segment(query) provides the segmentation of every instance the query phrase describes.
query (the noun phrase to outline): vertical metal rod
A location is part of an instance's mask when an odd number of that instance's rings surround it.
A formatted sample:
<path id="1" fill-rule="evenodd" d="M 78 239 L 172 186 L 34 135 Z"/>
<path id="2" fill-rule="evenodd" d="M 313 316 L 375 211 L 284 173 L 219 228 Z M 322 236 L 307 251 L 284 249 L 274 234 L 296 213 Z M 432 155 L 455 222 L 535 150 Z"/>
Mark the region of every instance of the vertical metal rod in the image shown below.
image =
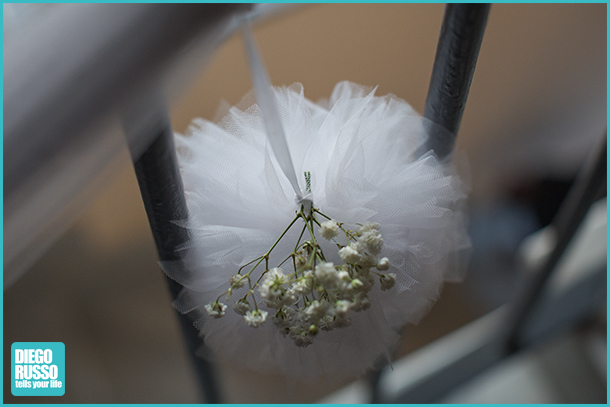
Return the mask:
<path id="1" fill-rule="evenodd" d="M 433 149 L 439 158 L 447 156 L 452 150 L 462 117 L 475 68 L 491 4 L 447 4 L 445 10 L 435 57 L 424 113 L 424 117 L 447 130 L 431 128 L 429 143 L 426 150 Z"/>
<path id="2" fill-rule="evenodd" d="M 188 214 L 181 177 L 179 170 L 171 126 L 167 113 L 158 115 L 158 122 L 148 127 L 148 131 L 154 131 L 157 135 L 154 141 L 134 164 L 135 171 L 141 194 L 158 252 L 161 261 L 170 261 L 181 260 L 176 251 L 177 247 L 188 240 L 188 234 L 185 229 L 172 223 L 172 221 L 186 219 Z M 203 345 L 197 330 L 193 325 L 194 317 L 188 314 L 184 315 L 177 312 L 182 332 L 186 342 L 189 354 L 195 366 L 198 375 L 201 394 L 205 403 L 219 403 L 221 399 L 217 383 L 217 375 L 212 364 L 196 355 L 198 348 Z M 167 282 L 173 299 L 176 299 L 183 286 L 167 277 Z M 137 130 L 130 125 L 130 121 L 124 120 L 127 133 Z"/>
<path id="3" fill-rule="evenodd" d="M 387 363 L 386 365 L 375 369 L 369 372 L 368 379 L 370 391 L 371 393 L 369 399 L 369 404 L 379 404 L 383 402 L 383 395 L 380 388 L 380 382 L 382 373 L 387 367 Z"/>
<path id="4" fill-rule="evenodd" d="M 605 134 L 603 140 L 595 153 L 584 164 L 567 196 L 562 204 L 551 225 L 555 229 L 556 239 L 555 246 L 544 263 L 535 272 L 534 276 L 514 303 L 511 314 L 508 320 L 507 339 L 507 349 L 509 353 L 514 353 L 521 348 L 520 336 L 534 309 L 538 299 L 548 280 L 591 205 L 599 198 L 600 191 L 606 183 L 607 173 L 607 142 Z"/>
<path id="5" fill-rule="evenodd" d="M 447 4 L 445 10 L 436 51 L 435 59 L 425 106 L 424 117 L 439 126 L 432 126 L 428 127 L 429 137 L 429 144 L 423 147 L 421 154 L 432 149 L 439 158 L 444 158 L 452 151 L 455 139 L 464 109 L 475 68 L 491 4 Z M 381 399 L 378 387 L 382 368 L 378 368 L 369 374 L 369 383 L 371 390 L 371 403 L 379 403 Z"/>

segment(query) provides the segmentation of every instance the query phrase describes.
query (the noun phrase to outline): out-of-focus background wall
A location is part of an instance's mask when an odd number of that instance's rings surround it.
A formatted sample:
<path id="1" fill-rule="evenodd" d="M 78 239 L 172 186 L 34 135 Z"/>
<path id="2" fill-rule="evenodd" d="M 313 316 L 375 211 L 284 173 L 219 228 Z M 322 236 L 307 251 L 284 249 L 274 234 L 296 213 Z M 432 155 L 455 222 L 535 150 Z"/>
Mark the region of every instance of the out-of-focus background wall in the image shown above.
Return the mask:
<path id="1" fill-rule="evenodd" d="M 490 15 L 456 147 L 468 157 L 472 189 L 471 206 L 473 245 L 472 271 L 464 284 L 446 286 L 440 300 L 418 326 L 408 328 L 397 352 L 402 356 L 508 301 L 518 280 L 511 259 L 521 239 L 546 224 L 584 158 L 604 132 L 606 124 L 606 4 L 494 4 Z M 125 148 L 115 175 L 69 230 L 21 279 L 4 293 L 4 361 L 10 360 L 10 344 L 17 341 L 58 341 L 66 344 L 66 392 L 63 397 L 45 398 L 44 402 L 69 403 L 192 403 L 198 401 L 195 382 L 157 256 L 128 153 Z M 392 93 L 408 101 L 419 113 L 423 111 L 444 6 L 439 4 L 340 4 L 300 6 L 255 28 L 255 34 L 274 85 L 303 82 L 306 96 L 313 100 L 329 96 L 334 84 L 345 79 L 369 86 L 379 85 L 378 94 Z M 218 49 L 213 58 L 170 109 L 175 130 L 182 133 L 194 117 L 213 119 L 221 99 L 235 105 L 251 87 L 241 38 L 232 37 Z M 329 393 L 333 388 L 286 386 L 281 377 L 258 374 L 222 364 L 222 388 L 228 402 L 312 402 Z M 8 363 L 4 362 L 5 403 L 42 402 L 44 400 L 10 396 Z"/>

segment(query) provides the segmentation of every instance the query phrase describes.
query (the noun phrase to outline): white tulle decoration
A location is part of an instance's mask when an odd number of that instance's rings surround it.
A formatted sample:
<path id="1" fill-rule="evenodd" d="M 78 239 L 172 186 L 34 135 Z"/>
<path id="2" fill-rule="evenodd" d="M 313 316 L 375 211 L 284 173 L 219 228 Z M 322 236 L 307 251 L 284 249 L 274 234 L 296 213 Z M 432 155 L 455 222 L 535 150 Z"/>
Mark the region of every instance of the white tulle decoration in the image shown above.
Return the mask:
<path id="1" fill-rule="evenodd" d="M 311 198 L 314 206 L 332 218 L 353 226 L 367 222 L 379 223 L 384 242 L 380 256 L 390 259 L 381 266 L 397 276 L 393 290 L 381 291 L 378 285 L 369 293 L 371 308 L 351 315 L 352 326 L 318 334 L 314 343 L 306 348 L 298 347 L 268 322 L 255 329 L 243 322 L 245 318 L 229 308 L 223 318 L 216 318 L 205 314 L 199 324 L 206 343 L 218 356 L 255 369 L 279 371 L 304 381 L 318 377 L 341 378 L 362 374 L 398 339 L 397 330 L 407 323 L 416 323 L 435 301 L 444 280 L 457 277 L 455 255 L 469 246 L 461 205 L 465 198 L 465 186 L 451 163 L 439 160 L 432 152 L 420 153 L 427 138 L 423 119 L 404 101 L 392 95 L 376 97 L 373 89 L 342 81 L 336 85 L 328 102 L 317 104 L 306 99 L 301 84 L 272 89 L 301 192 L 306 190 L 304 172 L 311 172 Z M 196 118 L 186 135 L 175 135 L 190 218 L 182 224 L 189 230 L 191 240 L 185 249 L 186 268 L 164 265 L 168 274 L 186 287 L 177 307 L 184 313 L 196 308 L 201 310 L 229 287 L 228 281 L 242 265 L 266 252 L 294 217 L 301 205 L 295 201 L 294 189 L 282 170 L 270 146 L 254 95 L 250 94 L 237 106 L 227 110 L 218 124 Z M 269 265 L 277 265 L 292 251 L 302 228 L 290 229 L 271 255 Z M 323 239 L 319 240 L 330 262 L 341 263 L 335 244 Z M 272 312 L 258 298 L 259 308 Z"/>

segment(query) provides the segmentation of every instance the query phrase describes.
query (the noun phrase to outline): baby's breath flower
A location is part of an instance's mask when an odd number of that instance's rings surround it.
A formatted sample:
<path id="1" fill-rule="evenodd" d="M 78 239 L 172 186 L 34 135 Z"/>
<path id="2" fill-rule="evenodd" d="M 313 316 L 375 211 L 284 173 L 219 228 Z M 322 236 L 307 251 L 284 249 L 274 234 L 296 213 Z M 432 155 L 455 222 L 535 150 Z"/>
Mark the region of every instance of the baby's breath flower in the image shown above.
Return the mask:
<path id="1" fill-rule="evenodd" d="M 253 284 L 252 289 L 257 289 L 264 303 L 275 310 L 271 317 L 276 327 L 282 334 L 291 338 L 297 346 L 306 347 L 313 343 L 320 330 L 328 331 L 338 328 L 351 326 L 351 313 L 366 310 L 372 305 L 367 293 L 375 286 L 375 275 L 379 275 L 381 290 L 389 290 L 395 283 L 395 274 L 378 274 L 372 271 L 373 267 L 383 271 L 389 269 L 389 258 L 376 259 L 381 250 L 384 241 L 379 231 L 379 224 L 370 222 L 360 226 L 357 231 L 346 230 L 346 246 L 340 246 L 338 253 L 344 263 L 336 266 L 331 262 L 319 262 L 313 267 L 313 260 L 325 257 L 322 248 L 317 241 L 311 228 L 317 222 L 314 213 L 321 213 L 315 208 L 307 213 L 299 212 L 295 221 L 300 217 L 306 222 L 312 222 L 309 231 L 312 239 L 302 241 L 303 233 L 287 260 L 292 256 L 293 260 L 294 272 L 286 275 L 280 267 L 264 270 L 261 277 Z M 265 322 L 268 315 L 267 311 L 253 309 L 246 297 L 254 294 L 250 290 L 246 296 L 233 304 L 234 311 L 243 316 L 247 324 L 252 327 L 259 327 Z M 250 275 L 264 258 L 268 266 L 269 256 L 275 245 L 266 253 L 254 261 L 260 260 L 247 275 L 235 274 L 229 278 L 230 287 L 226 291 L 227 300 L 238 289 L 251 282 Z M 336 221 L 330 220 L 320 223 L 319 233 L 323 238 L 334 241 L 342 229 Z M 227 306 L 217 301 L 205 306 L 207 313 L 217 318 L 223 316 Z"/>
<path id="2" fill-rule="evenodd" d="M 329 331 L 333 329 L 332 325 L 334 320 L 332 315 L 325 315 L 319 320 L 318 324 L 319 328 L 325 331 Z"/>
<path id="3" fill-rule="evenodd" d="M 375 276 L 370 273 L 369 272 L 366 276 L 362 275 L 361 274 L 360 278 L 363 283 L 362 291 L 367 292 L 369 292 L 373 287 L 375 283 L 375 278 L 373 277 Z"/>
<path id="4" fill-rule="evenodd" d="M 241 315 L 245 315 L 251 308 L 250 305 L 246 299 L 241 299 L 238 301 L 233 303 L 233 309 L 237 314 Z"/>
<path id="5" fill-rule="evenodd" d="M 271 317 L 276 326 L 281 329 L 285 335 L 289 332 L 283 328 L 291 328 L 291 321 L 296 312 L 293 307 L 289 307 L 284 306 L 279 309 L 275 316 Z"/>
<path id="6" fill-rule="evenodd" d="M 308 263 L 306 258 L 301 255 L 298 255 L 295 260 L 296 267 L 297 271 L 299 271 L 303 269 Z"/>
<path id="7" fill-rule="evenodd" d="M 328 307 L 328 303 L 324 300 L 320 301 L 314 299 L 305 309 L 305 313 L 310 321 L 314 321 L 315 322 L 319 320 L 325 314 Z"/>
<path id="8" fill-rule="evenodd" d="M 396 278 L 396 274 L 392 273 L 387 273 L 389 274 L 381 274 L 380 277 L 381 290 L 386 291 L 392 288 L 395 284 Z"/>
<path id="9" fill-rule="evenodd" d="M 336 284 L 337 275 L 337 271 L 334 266 L 333 262 L 327 262 L 325 263 L 321 263 L 317 265 L 314 272 L 315 276 L 324 287 L 330 289 L 334 288 Z"/>
<path id="10" fill-rule="evenodd" d="M 360 311 L 368 309 L 371 305 L 370 300 L 365 292 L 358 292 L 354 297 L 354 299 L 351 304 L 351 308 L 355 311 Z"/>
<path id="11" fill-rule="evenodd" d="M 282 299 L 284 290 L 283 288 L 277 289 L 273 289 L 271 284 L 261 284 L 258 289 L 259 293 L 263 299 L 264 302 L 269 306 L 273 308 L 279 307 Z"/>
<path id="12" fill-rule="evenodd" d="M 320 231 L 320 235 L 324 238 L 328 240 L 330 240 L 335 237 L 339 234 L 339 228 L 337 224 L 334 220 L 328 220 L 330 221 L 323 222 L 321 225 Z"/>
<path id="13" fill-rule="evenodd" d="M 350 275 L 347 271 L 339 271 L 336 276 L 337 284 L 336 284 L 339 292 L 341 292 L 346 291 L 349 287 L 352 281 L 352 279 Z"/>
<path id="14" fill-rule="evenodd" d="M 297 311 L 292 307 L 283 307 L 282 310 L 287 317 L 287 318 L 291 319 L 292 318 L 296 315 Z"/>
<path id="15" fill-rule="evenodd" d="M 291 290 L 288 290 L 284 291 L 282 296 L 280 296 L 279 301 L 279 305 L 282 306 L 290 306 L 294 304 L 294 303 L 298 301 L 298 294 L 295 292 Z M 278 308 L 277 306 L 273 308 Z"/>
<path id="16" fill-rule="evenodd" d="M 337 276 L 340 281 L 347 282 L 351 282 L 351 277 L 348 271 L 345 270 L 341 270 L 337 272 Z"/>
<path id="17" fill-rule="evenodd" d="M 282 269 L 280 268 L 273 268 L 268 271 L 265 275 L 264 279 L 263 280 L 263 284 L 267 284 L 265 283 L 272 284 L 281 285 L 285 283 L 286 283 L 287 279 Z"/>
<path id="18" fill-rule="evenodd" d="M 225 311 L 227 307 L 225 304 L 218 302 L 220 301 L 216 301 L 210 304 L 206 304 L 204 308 L 208 314 L 208 315 L 212 316 L 216 318 L 219 318 L 225 315 Z"/>
<path id="19" fill-rule="evenodd" d="M 361 257 L 355 245 L 351 244 L 348 246 L 346 246 L 341 249 L 340 249 L 338 253 L 342 260 L 347 263 L 355 264 L 359 262 Z"/>
<path id="20" fill-rule="evenodd" d="M 281 329 L 282 328 L 286 328 L 290 326 L 290 320 L 291 318 L 284 312 L 283 308 L 278 311 L 275 316 L 271 317 L 276 326 Z"/>
<path id="21" fill-rule="evenodd" d="M 382 257 L 378 262 L 376 266 L 377 269 L 381 271 L 385 271 L 389 269 L 390 265 L 389 263 L 389 259 L 386 257 Z"/>
<path id="22" fill-rule="evenodd" d="M 334 313 L 336 315 L 343 315 L 347 313 L 349 311 L 350 307 L 350 302 L 345 300 L 340 300 L 335 302 Z"/>
<path id="23" fill-rule="evenodd" d="M 244 317 L 245 320 L 248 325 L 255 328 L 261 326 L 265 321 L 268 314 L 269 313 L 263 310 L 253 310 L 246 312 L 246 313 Z"/>
<path id="24" fill-rule="evenodd" d="M 302 294 L 306 292 L 311 290 L 313 280 L 311 276 L 314 274 L 310 272 L 308 272 L 303 276 L 296 280 L 296 281 L 291 288 L 292 292 L 296 293 L 297 294 Z M 308 277 L 307 273 L 310 273 L 310 276 Z"/>
<path id="25" fill-rule="evenodd" d="M 244 286 L 245 286 L 246 283 L 248 279 L 246 276 L 239 274 L 235 274 L 230 277 L 229 282 L 234 289 L 238 289 Z"/>
<path id="26" fill-rule="evenodd" d="M 368 231 L 374 230 L 378 231 L 380 228 L 380 227 L 379 223 L 375 222 L 367 222 L 359 227 L 358 229 L 358 233 L 362 234 Z"/>
<path id="27" fill-rule="evenodd" d="M 340 315 L 336 315 L 333 320 L 331 327 L 334 328 L 343 328 L 351 326 L 351 319 L 348 314 L 342 314 Z"/>
<path id="28" fill-rule="evenodd" d="M 367 249 L 365 248 L 364 248 L 359 242 L 354 245 L 358 248 L 360 255 L 360 259 L 358 263 L 357 263 L 360 267 L 364 268 L 368 268 L 375 267 L 377 264 L 377 259 L 373 256 L 366 253 Z"/>
<path id="29" fill-rule="evenodd" d="M 285 296 L 286 290 L 283 284 L 287 282 L 287 278 L 283 273 L 282 269 L 279 268 L 269 269 L 263 280 L 259 286 L 259 293 L 267 305 L 273 308 L 279 308 L 285 301 L 290 302 L 292 298 Z"/>
<path id="30" fill-rule="evenodd" d="M 360 279 L 356 278 L 352 280 L 349 286 L 349 289 L 354 290 L 358 290 L 364 287 L 364 284 Z"/>
<path id="31" fill-rule="evenodd" d="M 293 307 L 289 306 L 284 306 L 280 308 L 276 314 L 277 317 L 282 319 L 283 320 L 288 321 L 292 319 L 296 314 L 297 312 Z"/>
<path id="32" fill-rule="evenodd" d="M 381 251 L 383 244 L 383 240 L 379 231 L 374 229 L 364 231 L 361 236 L 358 238 L 358 242 L 365 251 L 373 255 L 378 255 Z"/>

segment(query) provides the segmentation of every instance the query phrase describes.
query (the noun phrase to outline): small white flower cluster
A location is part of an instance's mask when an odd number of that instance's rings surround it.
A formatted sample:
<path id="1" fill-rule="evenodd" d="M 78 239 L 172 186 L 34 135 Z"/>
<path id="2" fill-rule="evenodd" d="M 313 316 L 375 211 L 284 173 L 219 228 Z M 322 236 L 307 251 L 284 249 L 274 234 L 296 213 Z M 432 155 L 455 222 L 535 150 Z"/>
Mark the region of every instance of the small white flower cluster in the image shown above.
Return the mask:
<path id="1" fill-rule="evenodd" d="M 213 302 L 215 303 L 205 305 L 205 309 L 208 314 L 215 317 L 215 318 L 219 318 L 225 315 L 225 311 L 227 307 L 226 305 L 219 302 L 220 301 Z"/>
<path id="2" fill-rule="evenodd" d="M 339 232 L 339 228 L 338 224 L 334 221 L 332 220 L 331 220 L 323 222 L 320 226 L 320 233 L 322 237 L 328 240 L 330 240 L 335 237 L 338 236 Z"/>
<path id="3" fill-rule="evenodd" d="M 358 312 L 368 309 L 371 305 L 368 293 L 373 289 L 377 275 L 379 279 L 381 290 L 389 290 L 394 286 L 396 277 L 393 273 L 383 274 L 378 272 L 388 270 L 390 265 L 387 257 L 376 259 L 384 246 L 378 223 L 366 223 L 354 231 L 344 228 L 342 224 L 330 219 L 315 208 L 306 215 L 301 211 L 286 230 L 288 230 L 300 216 L 305 223 L 302 231 L 309 230 L 312 239 L 297 243 L 295 251 L 288 256 L 286 260 L 292 259 L 294 271 L 286 275 L 280 266 L 265 270 L 256 283 L 252 286 L 251 274 L 263 260 L 267 260 L 272 248 L 264 255 L 245 265 L 257 262 L 247 274 L 235 274 L 229 279 L 230 287 L 226 292 L 228 298 L 237 289 L 249 284 L 250 289 L 245 296 L 233 304 L 234 311 L 243 317 L 250 327 L 260 327 L 265 321 L 270 312 L 259 309 L 253 295 L 256 288 L 265 305 L 274 311 L 272 319 L 278 329 L 293 340 L 297 346 L 305 347 L 313 343 L 315 336 L 322 330 L 326 331 L 351 326 L 350 311 Z M 313 231 L 313 224 L 319 225 L 319 233 L 323 238 L 335 242 L 339 248 L 338 253 L 344 264 L 336 265 L 326 260 Z M 208 314 L 217 318 L 222 317 L 227 306 L 217 301 L 204 306 Z M 335 240 L 343 231 L 347 243 L 343 245 Z M 314 213 L 327 217 L 327 221 L 319 223 Z M 254 308 L 248 300 L 248 296 L 253 300 Z"/>

